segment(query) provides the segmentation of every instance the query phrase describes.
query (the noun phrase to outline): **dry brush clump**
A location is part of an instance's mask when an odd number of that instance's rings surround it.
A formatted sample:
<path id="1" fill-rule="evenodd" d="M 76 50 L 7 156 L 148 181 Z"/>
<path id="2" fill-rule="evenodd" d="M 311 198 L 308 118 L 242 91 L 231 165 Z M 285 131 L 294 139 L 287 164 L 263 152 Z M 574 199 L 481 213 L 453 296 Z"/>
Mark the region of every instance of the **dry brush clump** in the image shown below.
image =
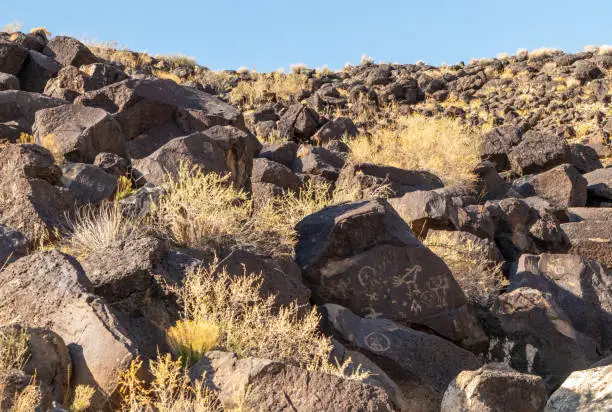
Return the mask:
<path id="1" fill-rule="evenodd" d="M 273 198 L 259 209 L 254 210 L 250 199 L 245 191 L 233 187 L 228 176 L 222 176 L 182 164 L 176 178 L 170 177 L 165 185 L 166 193 L 152 209 L 152 219 L 158 231 L 180 245 L 204 249 L 212 249 L 222 253 L 235 248 L 245 248 L 266 255 L 277 255 L 292 254 L 296 240 L 295 225 L 306 216 L 328 206 L 342 201 L 355 200 L 356 191 L 339 187 L 333 193 L 328 184 L 311 181 L 305 183 L 298 193 L 288 191 L 279 197 Z"/>
<path id="2" fill-rule="evenodd" d="M 30 355 L 28 344 L 28 334 L 24 329 L 15 327 L 7 327 L 0 331 L 0 408 L 12 412 L 24 412 L 34 410 L 39 405 L 41 398 L 41 393 L 34 379 L 24 388 L 14 394 L 7 394 L 6 391 L 10 383 L 10 374 L 16 370 L 21 370 L 27 361 Z"/>
<path id="3" fill-rule="evenodd" d="M 286 101 L 290 100 L 301 91 L 307 87 L 308 83 L 308 77 L 300 71 L 289 74 L 275 72 L 263 74 L 252 73 L 253 79 L 240 81 L 229 93 L 230 103 L 235 105 L 244 106 L 253 106 L 257 104 L 272 101 L 278 99 Z"/>
<path id="4" fill-rule="evenodd" d="M 417 169 L 430 171 L 438 176 L 447 184 L 453 184 L 470 182 L 476 179 L 472 169 L 480 162 L 479 152 L 481 137 L 480 132 L 464 125 L 459 120 L 447 118 L 431 118 L 416 115 L 397 118 L 394 124 L 373 130 L 370 136 L 362 135 L 347 141 L 351 151 L 350 157 L 357 162 L 364 162 L 397 167 L 405 169 Z"/>

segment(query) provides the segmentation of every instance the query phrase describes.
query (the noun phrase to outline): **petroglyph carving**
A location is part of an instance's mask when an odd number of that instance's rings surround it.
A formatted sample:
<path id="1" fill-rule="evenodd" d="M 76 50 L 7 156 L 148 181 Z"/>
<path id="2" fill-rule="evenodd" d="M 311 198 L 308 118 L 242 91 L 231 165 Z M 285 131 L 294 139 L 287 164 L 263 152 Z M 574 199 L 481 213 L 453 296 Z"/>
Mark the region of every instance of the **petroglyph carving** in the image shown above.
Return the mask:
<path id="1" fill-rule="evenodd" d="M 370 266 L 363 266 L 358 273 L 358 280 L 361 286 L 364 287 L 369 284 L 375 284 L 373 285 L 380 283 L 376 279 L 377 274 L 375 269 Z"/>
<path id="2" fill-rule="evenodd" d="M 383 334 L 378 332 L 372 332 L 365 337 L 365 343 L 368 348 L 375 352 L 383 352 L 387 351 L 390 347 L 391 343 L 389 338 Z"/>
<path id="3" fill-rule="evenodd" d="M 398 287 L 406 284 L 410 292 L 412 289 L 419 290 L 416 284 L 417 274 L 421 272 L 422 270 L 421 266 L 417 265 L 412 266 L 414 267 L 407 268 L 404 274 L 400 276 L 393 276 L 393 286 Z"/>

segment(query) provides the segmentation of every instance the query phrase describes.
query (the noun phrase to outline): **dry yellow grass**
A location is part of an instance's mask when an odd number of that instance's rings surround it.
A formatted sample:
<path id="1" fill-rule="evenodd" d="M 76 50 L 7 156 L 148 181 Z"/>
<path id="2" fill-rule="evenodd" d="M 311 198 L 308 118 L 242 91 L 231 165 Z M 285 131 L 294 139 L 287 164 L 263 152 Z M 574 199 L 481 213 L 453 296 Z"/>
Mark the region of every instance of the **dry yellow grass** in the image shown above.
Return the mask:
<path id="1" fill-rule="evenodd" d="M 68 233 L 61 242 L 60 247 L 78 258 L 82 258 L 93 252 L 109 246 L 117 242 L 129 242 L 144 236 L 146 232 L 146 227 L 140 219 L 125 216 L 116 202 L 112 202 L 98 207 L 86 206 L 76 210 L 75 217 L 68 220 Z"/>
<path id="2" fill-rule="evenodd" d="M 354 161 L 372 163 L 397 167 L 407 169 L 427 170 L 437 175 L 447 184 L 453 184 L 469 182 L 474 180 L 473 168 L 480 162 L 479 151 L 481 139 L 480 133 L 463 125 L 459 120 L 444 118 L 428 118 L 420 116 L 401 117 L 391 126 L 377 129 L 373 131 L 371 136 L 360 136 L 347 142 L 351 151 L 350 156 Z"/>
<path id="3" fill-rule="evenodd" d="M 93 387 L 86 385 L 77 385 L 74 391 L 72 403 L 70 408 L 72 412 L 82 412 L 87 411 L 90 407 L 92 398 L 95 393 L 95 389 Z"/>
<path id="4" fill-rule="evenodd" d="M 118 201 L 127 197 L 134 193 L 135 189 L 133 187 L 132 181 L 129 177 L 125 176 L 120 176 L 117 181 L 117 187 L 115 195 L 115 200 Z"/>
<path id="5" fill-rule="evenodd" d="M 153 70 L 153 75 L 161 79 L 168 79 L 173 81 L 178 84 L 181 84 L 182 82 L 181 78 L 176 75 L 172 73 L 161 70 Z"/>
<path id="6" fill-rule="evenodd" d="M 4 400 L 7 395 L 12 397 L 8 411 L 13 412 L 21 412 L 32 411 L 39 405 L 41 398 L 40 390 L 33 379 L 24 389 L 14 395 L 10 394 L 5 394 L 6 386 L 6 376 L 12 370 L 21 370 L 29 358 L 28 335 L 24 329 L 9 327 L 0 332 L 0 403 Z"/>
<path id="7" fill-rule="evenodd" d="M 190 365 L 199 361 L 205 353 L 215 348 L 219 340 L 219 330 L 217 326 L 208 322 L 201 320 L 184 319 L 179 321 L 167 331 L 168 341 L 175 354 L 180 357 L 185 365 Z"/>
<path id="8" fill-rule="evenodd" d="M 26 133 L 21 132 L 18 141 L 19 144 L 28 144 L 35 143 L 35 139 L 34 139 L 33 135 Z"/>
<path id="9" fill-rule="evenodd" d="M 121 64 L 125 67 L 134 69 L 142 66 L 152 64 L 152 59 L 150 55 L 146 53 L 136 52 L 128 50 L 125 48 L 118 48 L 117 43 L 115 42 L 102 42 L 104 43 L 97 42 L 85 41 L 85 43 L 96 56 L 105 60 L 116 62 Z"/>
<path id="10" fill-rule="evenodd" d="M 173 68 L 182 67 L 193 67 L 197 65 L 195 58 L 178 53 L 174 54 L 168 55 L 156 55 L 155 58 L 159 60 L 162 60 L 170 64 Z"/>
<path id="11" fill-rule="evenodd" d="M 275 73 L 255 74 L 255 80 L 244 80 L 239 82 L 237 86 L 230 91 L 229 96 L 231 104 L 244 106 L 245 105 L 252 106 L 256 104 L 271 101 L 275 98 L 287 101 L 307 87 L 307 77 L 299 72 L 288 74 Z"/>

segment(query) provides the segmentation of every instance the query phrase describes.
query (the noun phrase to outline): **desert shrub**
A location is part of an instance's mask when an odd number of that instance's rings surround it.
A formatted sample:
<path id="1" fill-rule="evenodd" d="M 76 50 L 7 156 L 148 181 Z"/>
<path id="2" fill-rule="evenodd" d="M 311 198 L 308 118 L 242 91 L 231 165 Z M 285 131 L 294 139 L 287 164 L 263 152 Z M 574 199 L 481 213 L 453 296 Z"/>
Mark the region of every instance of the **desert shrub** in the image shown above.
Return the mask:
<path id="1" fill-rule="evenodd" d="M 562 52 L 558 49 L 546 47 L 542 47 L 531 51 L 528 54 L 528 56 L 531 60 L 531 58 L 550 57 L 560 53 Z"/>
<path id="2" fill-rule="evenodd" d="M 179 84 L 183 83 L 180 77 L 170 72 L 168 72 L 161 70 L 153 70 L 153 75 L 161 79 L 166 79 L 171 80 L 178 84 Z"/>
<path id="3" fill-rule="evenodd" d="M 444 261 L 452 271 L 453 275 L 461 287 L 470 303 L 483 306 L 488 306 L 507 284 L 507 280 L 504 276 L 500 264 L 491 260 L 483 250 L 483 247 L 471 241 L 458 241 L 458 237 L 454 236 L 452 232 L 438 231 L 430 231 L 423 243 Z"/>
<path id="4" fill-rule="evenodd" d="M 122 64 L 124 67 L 133 69 L 151 64 L 153 60 L 149 54 L 142 52 L 135 52 L 123 47 L 119 47 L 116 41 L 112 42 L 97 42 L 84 40 L 84 42 L 89 48 L 93 54 L 102 59 Z"/>
<path id="5" fill-rule="evenodd" d="M 129 196 L 135 192 L 132 181 L 128 176 L 120 176 L 117 180 L 117 187 L 115 193 L 115 200 L 118 201 L 123 199 Z"/>
<path id="6" fill-rule="evenodd" d="M 276 72 L 264 74 L 257 74 L 254 80 L 245 80 L 241 81 L 230 91 L 229 95 L 230 103 L 236 105 L 247 105 L 251 106 L 272 99 L 274 96 L 279 99 L 287 101 L 307 87 L 307 77 L 299 71 L 291 74 L 284 74 Z"/>
<path id="7" fill-rule="evenodd" d="M 229 176 L 223 176 L 213 173 L 204 173 L 201 169 L 182 164 L 176 178 L 170 177 L 166 186 L 167 192 L 152 209 L 152 216 L 162 232 L 167 234 L 177 243 L 193 247 L 206 248 L 210 247 L 217 248 L 233 245 L 240 236 L 244 223 L 249 220 L 251 213 L 251 208 L 245 192 L 232 187 L 229 181 Z"/>
<path id="8" fill-rule="evenodd" d="M 170 64 L 173 68 L 182 67 L 195 67 L 197 64 L 195 58 L 187 56 L 177 53 L 178 54 L 164 55 L 156 55 L 155 58 L 159 60 L 162 60 Z"/>
<path id="9" fill-rule="evenodd" d="M 115 201 L 111 203 L 105 203 L 98 207 L 86 206 L 76 210 L 74 217 L 68 218 L 67 232 L 60 244 L 69 252 L 79 258 L 83 258 L 92 252 L 109 246 L 117 242 L 129 242 L 140 238 L 146 234 L 146 227 L 140 219 L 124 215 L 120 207 Z"/>
<path id="10" fill-rule="evenodd" d="M 95 393 L 95 389 L 89 385 L 77 385 L 74 391 L 73 398 L 71 406 L 71 411 L 76 412 L 80 412 L 87 411 L 90 407 L 92 398 Z"/>
<path id="11" fill-rule="evenodd" d="M 365 162 L 398 167 L 405 169 L 418 169 L 430 171 L 438 176 L 447 184 L 452 184 L 469 182 L 475 179 L 473 168 L 480 162 L 479 151 L 481 139 L 480 133 L 476 130 L 469 128 L 456 119 L 444 118 L 430 118 L 416 115 L 407 117 L 400 117 L 393 125 L 373 130 L 371 136 L 362 135 L 347 141 L 350 148 L 350 158 L 357 162 Z"/>
<path id="12" fill-rule="evenodd" d="M 217 325 L 202 320 L 184 319 L 179 321 L 167 331 L 168 341 L 174 352 L 178 356 L 182 359 L 185 365 L 190 365 L 200 360 L 205 353 L 215 348 L 219 340 L 219 330 Z"/>
<path id="13" fill-rule="evenodd" d="M 169 354 L 158 355 L 157 359 L 149 361 L 149 369 L 153 377 L 151 385 L 147 387 L 139 374 L 142 364 L 141 359 L 135 359 L 125 371 L 120 372 L 119 377 L 120 391 L 123 396 L 122 411 L 138 412 L 145 410 L 155 410 L 161 412 L 171 412 L 175 411 L 190 412 L 211 412 L 223 410 L 215 392 L 204 387 L 201 381 L 191 383 L 182 368 L 181 360 L 173 360 Z"/>
<path id="14" fill-rule="evenodd" d="M 12 370 L 21 370 L 29 358 L 28 335 L 24 329 L 8 327 L 0 332 L 0 404 L 4 400 L 7 395 L 5 395 L 7 374 Z M 10 412 L 24 412 L 34 410 L 38 405 L 41 399 L 40 391 L 33 378 L 32 381 L 24 388 L 13 396 L 11 400 Z"/>
<path id="15" fill-rule="evenodd" d="M 35 139 L 34 139 L 33 135 L 26 133 L 21 132 L 18 141 L 18 143 L 23 144 L 28 144 L 35 143 Z"/>
<path id="16" fill-rule="evenodd" d="M 12 33 L 14 33 L 20 31 L 23 26 L 23 23 L 18 21 L 14 21 L 12 22 L 7 24 L 0 29 L 1 32 Z"/>

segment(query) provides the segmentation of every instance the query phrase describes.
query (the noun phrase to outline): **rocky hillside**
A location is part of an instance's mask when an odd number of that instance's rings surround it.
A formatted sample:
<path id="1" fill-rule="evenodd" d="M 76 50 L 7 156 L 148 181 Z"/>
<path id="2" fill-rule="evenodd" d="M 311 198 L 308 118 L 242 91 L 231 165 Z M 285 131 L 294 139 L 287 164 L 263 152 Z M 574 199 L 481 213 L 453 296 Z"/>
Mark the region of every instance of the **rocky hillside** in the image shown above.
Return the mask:
<path id="1" fill-rule="evenodd" d="M 450 66 L 363 63 L 336 72 L 294 67 L 291 74 L 238 71 L 213 72 L 184 57 L 162 57 L 86 44 L 65 36 L 50 37 L 42 30 L 0 34 L 0 410 L 145 411 L 297 410 L 304 411 L 583 411 L 612 409 L 612 172 L 612 131 L 612 50 L 604 46 L 573 55 L 546 49 Z"/>

